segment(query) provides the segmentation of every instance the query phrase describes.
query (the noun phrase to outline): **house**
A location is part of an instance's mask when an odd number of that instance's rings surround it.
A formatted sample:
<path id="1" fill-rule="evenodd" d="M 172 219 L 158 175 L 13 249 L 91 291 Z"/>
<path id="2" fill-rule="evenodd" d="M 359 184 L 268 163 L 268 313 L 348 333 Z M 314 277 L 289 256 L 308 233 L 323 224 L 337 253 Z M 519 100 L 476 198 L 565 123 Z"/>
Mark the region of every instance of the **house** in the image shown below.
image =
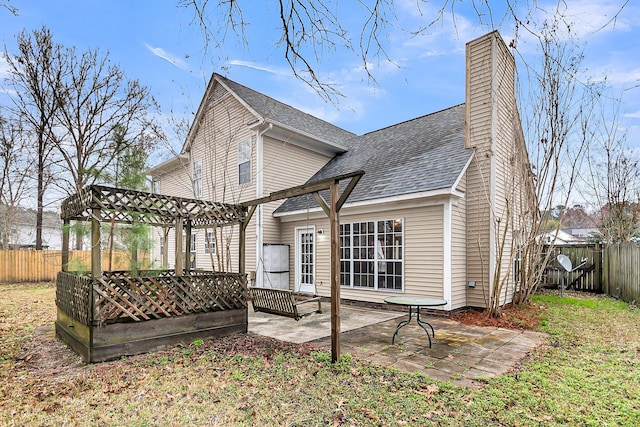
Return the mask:
<path id="1" fill-rule="evenodd" d="M 0 203 L 0 248 L 5 246 L 10 249 L 36 249 L 36 211 L 32 209 L 28 209 L 20 207 L 10 207 Z M 43 211 L 42 234 L 42 249 L 61 249 L 62 236 L 61 229 L 62 223 L 57 213 L 52 211 Z"/>
<path id="2" fill-rule="evenodd" d="M 550 245 L 551 244 L 558 246 L 569 245 L 574 244 L 585 243 L 585 240 L 583 240 L 574 236 L 570 233 L 565 230 L 559 229 L 557 230 L 550 230 L 544 233 L 544 244 Z"/>
<path id="3" fill-rule="evenodd" d="M 359 170 L 366 172 L 340 211 L 341 298 L 370 303 L 382 303 L 385 297 L 405 293 L 443 298 L 449 302 L 443 309 L 448 311 L 470 306 L 485 307 L 496 282 L 510 284 L 498 295 L 502 302 L 509 302 L 516 286 L 514 260 L 525 224 L 521 212 L 532 209 L 529 165 L 514 93 L 515 60 L 497 31 L 467 43 L 466 100 L 461 104 L 362 135 L 354 134 L 214 73 L 180 154 L 150 170 L 155 192 L 232 203 L 260 198 L 279 190 Z M 247 231 L 246 269 L 257 286 L 281 287 L 330 297 L 329 220 L 311 195 L 258 205 Z M 191 236 L 191 256 L 196 268 L 237 271 L 238 233 L 212 229 Z M 171 269 L 172 248 L 165 245 L 172 230 L 156 230 L 158 245 L 154 257 Z"/>

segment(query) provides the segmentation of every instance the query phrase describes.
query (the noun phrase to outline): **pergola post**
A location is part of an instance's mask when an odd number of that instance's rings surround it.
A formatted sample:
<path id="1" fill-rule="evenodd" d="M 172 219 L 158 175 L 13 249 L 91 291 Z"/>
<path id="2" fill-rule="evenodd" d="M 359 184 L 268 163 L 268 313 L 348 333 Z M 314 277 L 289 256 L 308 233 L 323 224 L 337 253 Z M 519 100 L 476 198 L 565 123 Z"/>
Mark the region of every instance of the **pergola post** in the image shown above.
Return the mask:
<path id="1" fill-rule="evenodd" d="M 182 252 L 183 244 L 182 240 L 183 230 L 183 219 L 180 217 L 176 219 L 175 228 L 175 272 L 176 276 L 183 276 L 183 257 Z"/>
<path id="2" fill-rule="evenodd" d="M 92 278 L 98 278 L 102 276 L 102 271 L 101 240 L 100 220 L 101 214 L 101 210 L 97 208 L 92 209 L 91 228 L 91 270 Z"/>
<path id="3" fill-rule="evenodd" d="M 337 205 L 339 197 L 339 186 L 337 181 L 330 186 L 330 213 L 329 218 L 331 231 L 330 236 L 331 240 L 330 244 L 331 272 L 331 332 L 332 354 L 331 359 L 333 363 L 337 362 L 340 357 L 340 272 L 339 213 Z"/>
<path id="4" fill-rule="evenodd" d="M 184 244 L 185 252 L 185 264 L 184 266 L 186 274 L 188 275 L 192 268 L 191 252 L 192 250 L 192 226 L 191 221 L 187 220 L 184 224 L 185 233 L 185 240 Z"/>
<path id="5" fill-rule="evenodd" d="M 62 233 L 61 264 L 62 262 L 61 269 L 64 272 L 68 272 L 69 254 L 70 221 L 70 220 L 65 218 L 63 222 Z"/>
<path id="6" fill-rule="evenodd" d="M 162 232 L 163 245 L 162 246 L 162 268 L 167 270 L 168 266 L 168 245 L 169 227 L 163 227 Z"/>

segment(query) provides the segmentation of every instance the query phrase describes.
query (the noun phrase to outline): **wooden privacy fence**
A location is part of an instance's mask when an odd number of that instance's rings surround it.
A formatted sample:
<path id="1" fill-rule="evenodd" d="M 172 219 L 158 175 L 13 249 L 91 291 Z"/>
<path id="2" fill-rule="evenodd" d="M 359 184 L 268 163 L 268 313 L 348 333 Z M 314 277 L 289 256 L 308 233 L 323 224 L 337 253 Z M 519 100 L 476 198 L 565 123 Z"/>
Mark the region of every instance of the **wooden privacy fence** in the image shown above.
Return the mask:
<path id="1" fill-rule="evenodd" d="M 0 250 L 0 282 L 17 283 L 28 282 L 55 281 L 57 274 L 61 269 L 62 256 L 60 250 Z M 130 268 L 130 253 L 126 251 L 113 251 L 113 264 L 109 266 L 108 252 L 103 254 L 102 263 L 103 270 L 126 270 Z M 89 267 L 91 263 L 91 250 L 85 250 L 70 251 L 70 262 L 72 271 Z M 141 268 L 149 268 L 149 255 L 142 257 Z"/>
<path id="2" fill-rule="evenodd" d="M 623 244 L 610 245 L 606 248 L 603 266 L 604 274 L 604 291 L 609 295 L 630 303 L 635 302 L 640 302 L 640 245 L 633 243 L 627 243 Z"/>
<path id="3" fill-rule="evenodd" d="M 640 245 L 635 243 L 603 245 L 598 244 L 564 245 L 545 249 L 553 252 L 546 270 L 545 285 L 549 286 L 560 285 L 563 273 L 565 280 L 565 285 L 568 289 L 572 289 L 603 293 L 630 303 L 640 301 Z M 566 273 L 558 263 L 556 258 L 560 253 L 569 257 L 574 267 L 580 264 L 582 258 L 587 258 L 586 264 L 572 273 Z"/>
<path id="4" fill-rule="evenodd" d="M 564 277 L 565 288 L 599 293 L 603 292 L 602 279 L 603 251 L 599 244 L 580 244 L 578 245 L 557 245 L 552 248 L 545 246 L 544 253 L 552 252 L 546 270 L 546 275 L 544 283 L 547 286 L 560 286 Z M 571 261 L 574 268 L 578 267 L 581 263 L 582 259 L 586 258 L 586 263 L 572 272 L 567 272 L 558 262 L 556 257 L 561 254 L 566 255 Z"/>

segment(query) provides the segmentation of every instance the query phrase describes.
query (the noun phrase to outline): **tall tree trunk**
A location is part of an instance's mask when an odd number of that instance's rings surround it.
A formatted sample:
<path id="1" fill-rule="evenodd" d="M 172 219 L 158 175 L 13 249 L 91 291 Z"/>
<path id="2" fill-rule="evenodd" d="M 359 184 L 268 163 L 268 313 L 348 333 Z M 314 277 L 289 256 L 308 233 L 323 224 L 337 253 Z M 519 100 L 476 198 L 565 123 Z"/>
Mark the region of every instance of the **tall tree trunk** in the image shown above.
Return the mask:
<path id="1" fill-rule="evenodd" d="M 44 180 L 45 180 L 44 172 L 45 168 L 45 155 L 44 151 L 46 147 L 41 133 L 39 137 L 38 148 L 37 181 L 37 201 L 36 224 L 36 241 L 35 239 L 36 250 L 42 250 L 42 237 L 43 215 L 43 203 L 45 188 Z"/>

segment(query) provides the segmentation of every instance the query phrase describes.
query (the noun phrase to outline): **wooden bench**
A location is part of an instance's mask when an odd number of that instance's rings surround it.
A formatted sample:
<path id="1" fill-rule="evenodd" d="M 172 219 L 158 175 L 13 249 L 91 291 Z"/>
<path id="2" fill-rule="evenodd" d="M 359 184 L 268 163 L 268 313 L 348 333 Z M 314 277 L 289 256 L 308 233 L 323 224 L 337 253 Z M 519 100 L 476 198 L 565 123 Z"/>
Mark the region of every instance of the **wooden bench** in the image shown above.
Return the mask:
<path id="1" fill-rule="evenodd" d="M 307 297 L 294 294 L 292 291 L 288 290 L 268 288 L 252 287 L 250 291 L 253 308 L 255 312 L 264 312 L 293 318 L 297 320 L 312 313 L 314 311 L 304 312 L 299 311 L 298 307 L 310 303 L 317 303 L 316 313 L 322 313 L 320 297 Z"/>

